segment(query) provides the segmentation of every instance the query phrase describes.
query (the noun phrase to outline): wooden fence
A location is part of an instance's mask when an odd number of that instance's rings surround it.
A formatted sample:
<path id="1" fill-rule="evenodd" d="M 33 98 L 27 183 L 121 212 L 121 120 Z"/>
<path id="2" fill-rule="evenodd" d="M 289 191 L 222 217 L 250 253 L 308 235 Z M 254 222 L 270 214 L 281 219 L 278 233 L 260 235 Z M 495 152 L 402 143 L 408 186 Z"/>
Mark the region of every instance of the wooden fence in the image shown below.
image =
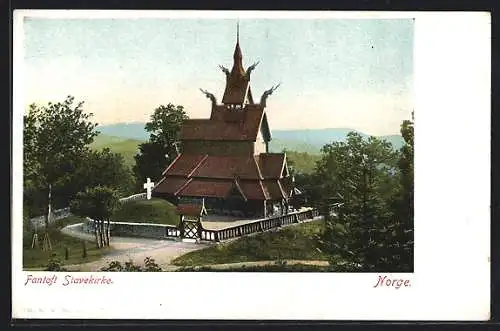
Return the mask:
<path id="1" fill-rule="evenodd" d="M 304 211 L 300 211 L 255 221 L 250 223 L 243 224 L 226 228 L 217 230 L 211 230 L 205 229 L 201 226 L 199 231 L 201 240 L 219 242 L 255 233 L 262 232 L 275 228 L 302 222 L 313 220 L 320 216 L 318 210 L 310 208 Z"/>

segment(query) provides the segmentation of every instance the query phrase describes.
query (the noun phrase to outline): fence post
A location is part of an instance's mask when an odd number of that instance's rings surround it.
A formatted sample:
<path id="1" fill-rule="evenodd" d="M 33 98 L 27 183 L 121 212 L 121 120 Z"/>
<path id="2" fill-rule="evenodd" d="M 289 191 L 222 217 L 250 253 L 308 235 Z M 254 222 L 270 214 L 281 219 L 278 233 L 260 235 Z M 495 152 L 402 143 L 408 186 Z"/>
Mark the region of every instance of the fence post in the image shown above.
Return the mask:
<path id="1" fill-rule="evenodd" d="M 87 250 L 86 243 L 83 239 L 82 244 L 83 248 L 82 257 L 82 258 L 86 258 L 87 256 Z"/>

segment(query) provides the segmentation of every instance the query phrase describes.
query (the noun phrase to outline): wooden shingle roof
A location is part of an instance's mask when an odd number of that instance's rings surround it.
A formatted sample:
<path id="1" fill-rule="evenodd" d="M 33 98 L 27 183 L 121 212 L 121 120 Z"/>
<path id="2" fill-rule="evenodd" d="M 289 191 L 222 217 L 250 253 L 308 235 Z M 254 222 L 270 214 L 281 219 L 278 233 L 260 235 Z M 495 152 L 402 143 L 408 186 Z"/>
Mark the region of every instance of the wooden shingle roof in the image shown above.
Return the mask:
<path id="1" fill-rule="evenodd" d="M 286 157 L 284 153 L 261 153 L 255 157 L 259 165 L 260 170 L 264 178 L 280 178 L 283 171 L 286 166 Z"/>
<path id="2" fill-rule="evenodd" d="M 181 140 L 214 140 L 218 141 L 222 140 L 237 141 L 255 141 L 258 135 L 260 129 L 261 123 L 265 122 L 264 127 L 268 130 L 267 118 L 265 115 L 264 108 L 258 105 L 248 105 L 240 111 L 229 110 L 222 107 L 215 107 L 212 111 L 211 119 L 189 119 L 184 121 L 181 130 Z M 270 137 L 270 134 L 266 131 L 266 135 Z"/>
<path id="3" fill-rule="evenodd" d="M 179 215 L 190 216 L 200 216 L 205 215 L 208 213 L 207 212 L 204 205 L 202 204 L 190 204 L 186 203 L 184 204 L 179 204 L 176 209 L 176 213 Z"/>

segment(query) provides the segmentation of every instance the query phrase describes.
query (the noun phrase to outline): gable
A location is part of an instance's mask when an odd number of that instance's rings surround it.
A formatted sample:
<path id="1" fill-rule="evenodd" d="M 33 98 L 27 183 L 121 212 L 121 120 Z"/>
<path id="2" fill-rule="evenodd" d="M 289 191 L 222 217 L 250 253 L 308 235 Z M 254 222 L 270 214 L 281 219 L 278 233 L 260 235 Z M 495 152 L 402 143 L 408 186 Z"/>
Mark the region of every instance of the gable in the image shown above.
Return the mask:
<path id="1" fill-rule="evenodd" d="M 270 178 L 276 179 L 280 178 L 284 172 L 284 168 L 286 168 L 286 155 L 283 153 L 262 153 L 256 157 L 263 178 L 268 179 L 272 179 Z"/>
<path id="2" fill-rule="evenodd" d="M 284 157 L 284 161 L 283 168 L 282 172 L 281 177 L 288 177 L 289 175 L 289 171 L 286 159 L 286 157 Z"/>
<path id="3" fill-rule="evenodd" d="M 269 126 L 267 118 L 267 114 L 264 112 L 261 120 L 259 132 L 263 135 L 264 141 L 269 142 L 271 139 L 271 135 Z"/>
<path id="4" fill-rule="evenodd" d="M 223 104 L 243 104 L 246 98 L 248 88 L 249 84 L 249 80 L 247 78 L 238 76 L 231 76 L 227 82 L 222 101 Z"/>
<path id="5" fill-rule="evenodd" d="M 264 136 L 263 128 L 262 124 L 261 126 L 256 139 L 257 142 L 265 142 L 266 140 Z"/>
<path id="6" fill-rule="evenodd" d="M 254 102 L 250 86 L 249 84 L 248 88 L 246 102 L 248 104 L 254 104 Z"/>

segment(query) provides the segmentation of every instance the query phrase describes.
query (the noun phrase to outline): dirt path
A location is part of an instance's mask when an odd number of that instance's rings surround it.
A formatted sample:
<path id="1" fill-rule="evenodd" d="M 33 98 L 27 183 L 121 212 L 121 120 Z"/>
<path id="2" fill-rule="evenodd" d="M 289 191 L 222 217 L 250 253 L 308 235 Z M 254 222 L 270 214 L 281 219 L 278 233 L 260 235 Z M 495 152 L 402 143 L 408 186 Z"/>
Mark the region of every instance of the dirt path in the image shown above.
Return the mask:
<path id="1" fill-rule="evenodd" d="M 103 267 L 108 266 L 109 262 L 116 261 L 123 263 L 127 262 L 131 260 L 136 264 L 143 264 L 145 257 L 151 257 L 163 270 L 170 270 L 178 268 L 170 265 L 170 262 L 177 257 L 189 252 L 205 248 L 213 244 L 184 242 L 172 240 L 151 239 L 143 238 L 112 237 L 110 244 L 113 250 L 97 261 L 89 262 L 84 264 L 64 266 L 69 271 L 98 271 Z M 81 239 L 95 241 L 94 236 L 81 231 L 81 224 L 76 224 L 62 228 L 61 233 Z"/>

